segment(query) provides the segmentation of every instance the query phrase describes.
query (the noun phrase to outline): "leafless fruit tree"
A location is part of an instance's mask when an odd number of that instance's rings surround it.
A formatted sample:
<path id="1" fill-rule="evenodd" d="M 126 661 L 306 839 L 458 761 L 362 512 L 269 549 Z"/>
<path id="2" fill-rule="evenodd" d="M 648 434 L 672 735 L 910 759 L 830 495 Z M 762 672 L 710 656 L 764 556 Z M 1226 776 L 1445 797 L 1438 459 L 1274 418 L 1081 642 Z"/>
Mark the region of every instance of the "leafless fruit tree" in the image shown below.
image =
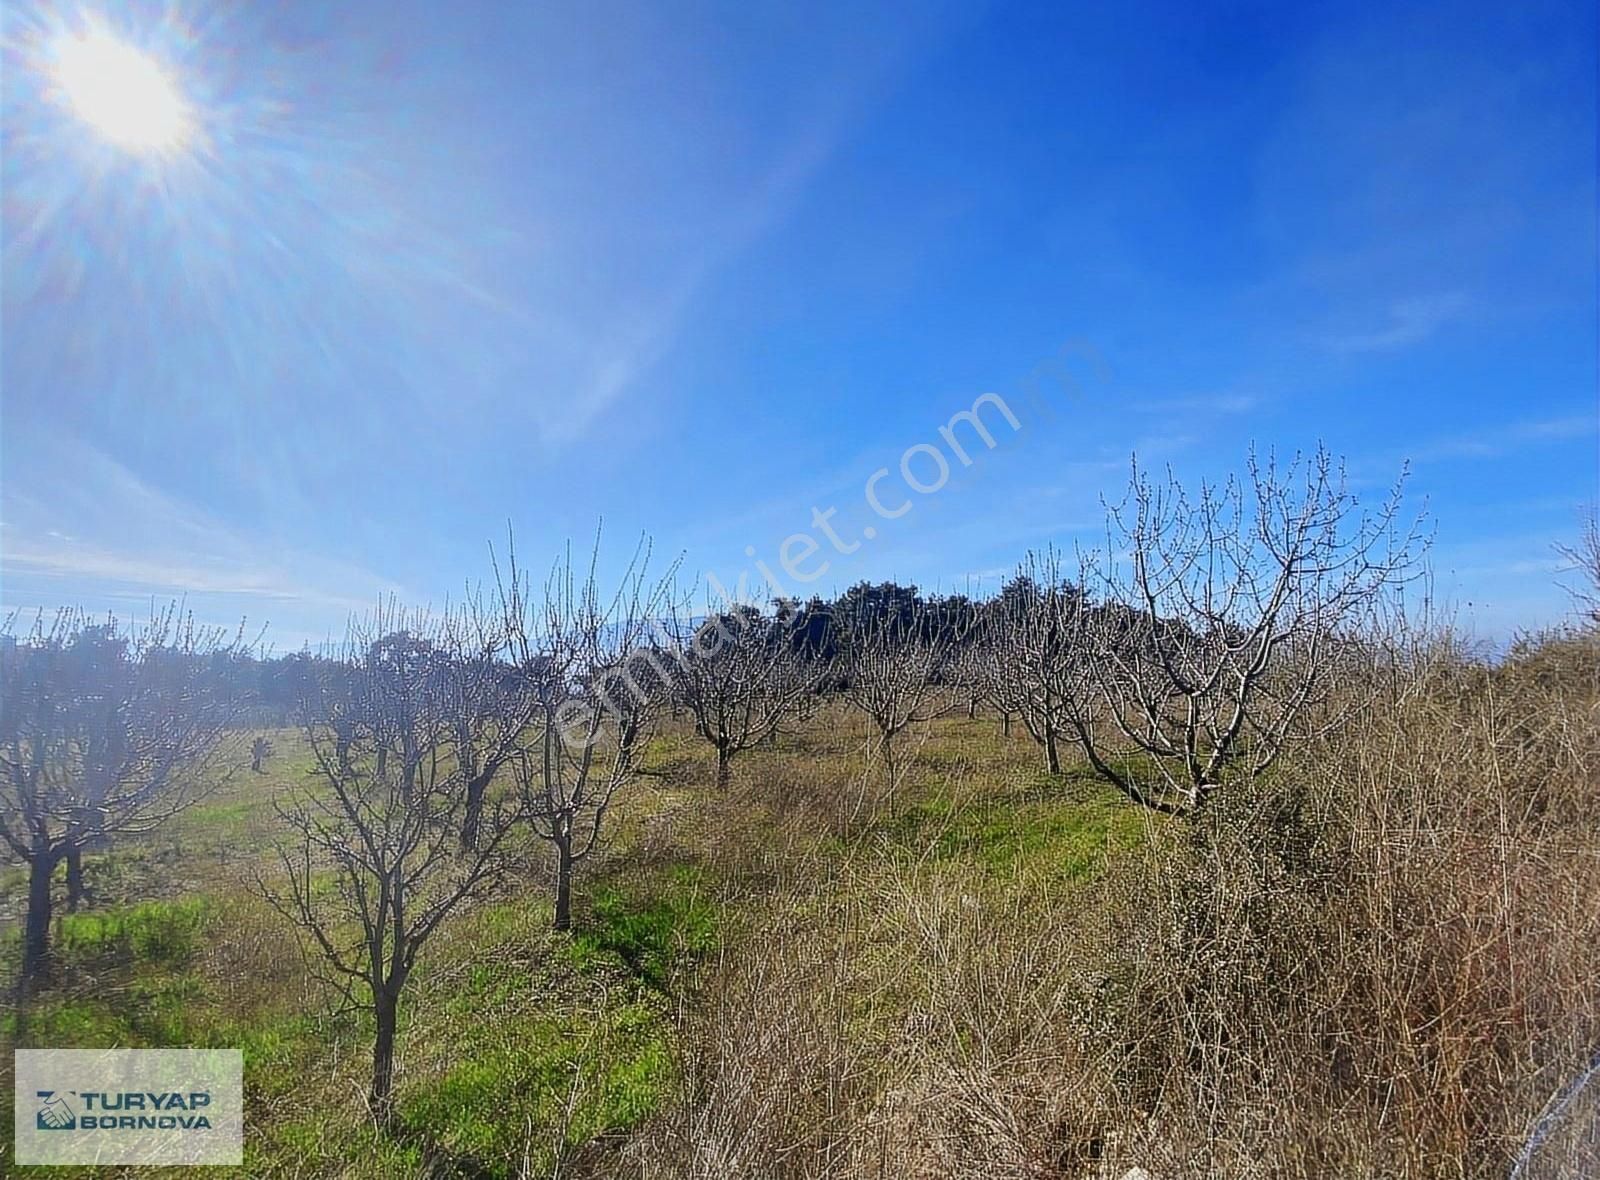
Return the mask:
<path id="1" fill-rule="evenodd" d="M 910 726 L 927 722 L 948 712 L 950 707 L 939 698 L 938 685 L 964 636 L 952 628 L 933 626 L 925 609 L 917 608 L 909 615 L 865 613 L 834 621 L 840 627 L 837 666 L 844 698 L 868 717 L 874 729 L 874 743 L 884 771 L 887 790 L 897 787 L 902 769 L 896 759 L 895 740 Z"/>
<path id="2" fill-rule="evenodd" d="M 1013 683 L 1004 673 L 1004 652 L 1005 634 L 1000 611 L 994 602 L 985 602 L 976 614 L 970 634 L 954 651 L 946 665 L 946 671 L 956 704 L 965 706 L 969 719 L 975 719 L 981 706 L 992 707 L 1000 718 L 1002 736 L 1009 737 L 1016 710 L 1017 695 Z"/>
<path id="3" fill-rule="evenodd" d="M 663 654 L 648 643 L 649 634 L 670 609 L 671 574 L 654 581 L 647 574 L 649 546 L 641 540 L 614 595 L 602 597 L 596 571 L 598 545 L 581 577 L 567 552 L 545 583 L 543 599 L 535 605 L 515 561 L 499 583 L 509 649 L 534 700 L 531 719 L 511 763 L 524 816 L 536 836 L 552 845 L 556 856 L 555 929 L 570 928 L 573 869 L 597 847 L 608 810 L 617 792 L 636 775 L 639 750 L 672 682 Z"/>
<path id="4" fill-rule="evenodd" d="M 245 703 L 231 685 L 227 665 L 241 643 L 220 631 L 201 627 L 175 606 L 169 606 L 143 627 L 124 631 L 114 620 L 96 625 L 73 609 L 37 619 L 30 632 L 20 638 L 8 626 L 0 650 L 0 839 L 28 867 L 29 885 L 19 992 L 22 997 L 49 969 L 53 874 L 58 864 L 67 863 L 69 906 L 75 908 L 82 892 L 81 857 L 85 849 L 119 838 L 147 832 L 202 797 L 220 781 L 211 764 L 224 730 Z"/>
<path id="5" fill-rule="evenodd" d="M 371 1013 L 375 1024 L 370 1100 L 380 1122 L 391 1120 L 394 1054 L 400 999 L 422 947 L 455 908 L 489 887 L 504 869 L 502 846 L 514 810 L 505 800 L 480 822 L 474 846 L 463 850 L 459 837 L 468 801 L 466 775 L 457 760 L 460 678 L 492 674 L 460 640 L 466 629 L 389 607 L 351 628 L 345 669 L 336 687 L 306 704 L 305 729 L 315 760 L 315 784 L 276 809 L 290 834 L 278 844 L 281 877 L 257 876 L 257 888 L 278 911 L 306 933 L 332 982 L 351 1006 Z M 480 722 L 491 727 L 505 722 L 494 717 Z"/>
<path id="6" fill-rule="evenodd" d="M 1572 566 L 1583 583 L 1572 591 L 1592 623 L 1600 623 L 1600 508 L 1591 508 L 1584 520 L 1579 540 L 1573 545 L 1562 545 L 1557 548 Z"/>
<path id="7" fill-rule="evenodd" d="M 1060 743 L 1072 740 L 1072 721 L 1082 713 L 1090 674 L 1082 645 L 1080 617 L 1085 605 L 1081 589 L 1063 575 L 1058 554 L 1051 550 L 1028 556 L 997 598 L 987 604 L 973 648 L 984 695 L 1006 715 L 1019 715 L 1031 738 L 1043 748 L 1047 772 L 1060 774 Z"/>
<path id="8" fill-rule="evenodd" d="M 746 605 L 716 613 L 698 623 L 676 617 L 670 625 L 676 691 L 693 716 L 696 733 L 713 747 L 717 756 L 716 782 L 719 789 L 728 786 L 732 761 L 740 752 L 775 736 L 786 720 L 807 717 L 816 700 L 816 690 L 826 670 L 822 665 L 801 655 L 791 626 L 781 616 L 763 614 L 757 607 Z"/>
<path id="9" fill-rule="evenodd" d="M 1140 804 L 1171 812 L 1198 811 L 1217 790 L 1226 767 L 1254 776 L 1265 770 L 1294 735 L 1339 721 L 1319 712 L 1348 642 L 1395 601 L 1427 543 L 1420 518 L 1402 518 L 1399 482 L 1370 510 L 1350 490 L 1342 467 L 1322 448 L 1283 467 L 1251 457 L 1247 481 L 1204 486 L 1192 501 L 1172 476 L 1154 483 L 1135 467 L 1129 498 L 1109 511 L 1106 553 L 1083 575 L 1100 603 L 1079 613 L 1081 641 L 1098 700 L 1079 709 L 1071 725 L 1097 773 Z M 1117 759 L 1103 738 L 1106 722 L 1136 757 Z"/>
<path id="10" fill-rule="evenodd" d="M 976 719 L 981 704 L 992 703 L 985 666 L 986 655 L 979 637 L 985 625 L 980 621 L 974 628 L 966 643 L 953 653 L 946 663 L 947 688 L 955 705 L 964 708 L 968 719 Z"/>
<path id="11" fill-rule="evenodd" d="M 497 774 L 514 758 L 539 708 L 538 696 L 524 669 L 509 661 L 510 641 L 501 610 L 487 606 L 478 595 L 470 595 L 460 609 L 446 616 L 448 646 L 456 653 L 439 699 L 452 733 L 452 751 L 461 774 L 465 796 L 461 833 L 462 847 L 471 849 L 477 842 L 489 790 Z"/>

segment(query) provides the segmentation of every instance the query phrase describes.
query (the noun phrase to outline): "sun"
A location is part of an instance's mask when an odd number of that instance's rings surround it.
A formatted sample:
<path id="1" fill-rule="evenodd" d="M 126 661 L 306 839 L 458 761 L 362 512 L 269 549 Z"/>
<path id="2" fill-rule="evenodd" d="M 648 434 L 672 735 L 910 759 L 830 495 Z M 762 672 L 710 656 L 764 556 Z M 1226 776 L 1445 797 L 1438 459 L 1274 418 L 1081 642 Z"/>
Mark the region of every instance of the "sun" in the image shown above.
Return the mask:
<path id="1" fill-rule="evenodd" d="M 109 142 L 136 154 L 168 153 L 182 148 L 190 136 L 194 116 L 182 93 L 158 62 L 131 46 L 97 29 L 64 37 L 55 45 L 54 78 L 66 100 L 79 117 Z"/>

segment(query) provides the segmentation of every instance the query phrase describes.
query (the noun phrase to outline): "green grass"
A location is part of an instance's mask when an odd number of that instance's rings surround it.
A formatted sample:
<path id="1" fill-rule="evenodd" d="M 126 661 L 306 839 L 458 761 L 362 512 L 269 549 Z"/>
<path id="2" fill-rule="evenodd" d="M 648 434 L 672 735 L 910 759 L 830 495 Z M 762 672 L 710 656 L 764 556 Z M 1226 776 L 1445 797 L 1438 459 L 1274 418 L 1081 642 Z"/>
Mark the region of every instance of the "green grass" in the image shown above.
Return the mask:
<path id="1" fill-rule="evenodd" d="M 1136 844 L 1144 834 L 1144 818 L 1113 790 L 1080 773 L 1053 777 L 1037 772 L 1022 776 L 1021 787 L 968 794 L 928 792 L 877 824 L 875 833 L 893 855 L 971 864 L 989 873 L 1010 875 L 1022 867 L 1068 881 L 1084 881 L 1097 875 L 1110 857 Z"/>
<path id="2" fill-rule="evenodd" d="M 1022 863 L 1077 881 L 1092 877 L 1111 854 L 1136 842 L 1138 833 L 1124 822 L 1126 810 L 1113 802 L 1109 807 L 1084 807 L 1067 814 L 1057 807 L 1038 804 L 1012 805 L 988 801 L 948 812 L 936 807 L 914 811 L 899 823 L 901 837 L 909 848 L 927 847 L 939 859 L 967 859 L 993 872 L 1009 872 Z"/>
<path id="3" fill-rule="evenodd" d="M 117 959 L 181 967 L 193 957 L 205 927 L 214 914 L 214 905 L 204 896 L 168 901 L 151 901 L 97 913 L 68 914 L 58 922 L 55 935 L 55 953 L 69 965 L 74 959 Z"/>
<path id="4" fill-rule="evenodd" d="M 630 897 L 613 886 L 602 886 L 594 892 L 591 916 L 573 937 L 573 957 L 581 964 L 609 955 L 648 986 L 665 992 L 678 973 L 714 947 L 716 938 L 716 911 L 702 888 L 702 874 L 691 868 L 679 868 L 667 874 L 657 891 L 642 898 Z"/>
<path id="5" fill-rule="evenodd" d="M 604 1133 L 628 1129 L 656 1107 L 673 1076 L 666 1027 L 657 1010 L 634 1001 L 591 1013 L 558 1010 L 548 1015 L 531 1014 L 512 1025 L 490 1024 L 461 1047 L 460 1058 L 444 1075 L 402 1095 L 399 1120 L 406 1129 L 457 1161 L 471 1161 L 474 1169 L 488 1175 L 508 1175 L 532 1128 L 554 1128 L 536 1166 L 547 1170 L 558 1148 L 572 1148 Z"/>
<path id="6" fill-rule="evenodd" d="M 172 900 L 154 900 L 126 906 L 57 915 L 53 927 L 53 953 L 59 973 L 68 977 L 117 965 L 153 964 L 168 969 L 182 968 L 197 951 L 206 927 L 214 915 L 214 903 L 204 895 Z M 0 933 L 0 959 L 13 971 L 20 956 L 21 930 L 15 927 Z"/>

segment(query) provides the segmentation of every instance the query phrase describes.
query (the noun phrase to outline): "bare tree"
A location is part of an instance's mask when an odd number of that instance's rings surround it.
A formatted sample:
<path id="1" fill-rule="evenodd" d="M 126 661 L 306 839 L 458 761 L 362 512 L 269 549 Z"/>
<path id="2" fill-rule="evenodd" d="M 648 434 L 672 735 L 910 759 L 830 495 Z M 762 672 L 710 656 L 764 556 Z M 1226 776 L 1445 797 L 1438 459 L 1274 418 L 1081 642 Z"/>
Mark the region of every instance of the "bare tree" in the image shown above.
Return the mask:
<path id="1" fill-rule="evenodd" d="M 469 595 L 463 608 L 450 614 L 446 623 L 451 648 L 457 653 L 439 698 L 451 729 L 453 753 L 462 776 L 465 799 L 460 839 L 464 848 L 472 848 L 477 841 L 488 792 L 494 778 L 518 752 L 526 728 L 533 722 L 538 708 L 538 699 L 524 670 L 509 660 L 509 640 L 501 612 L 487 608 L 479 595 Z"/>
<path id="2" fill-rule="evenodd" d="M 898 784 L 901 771 L 896 758 L 895 739 L 910 726 L 927 722 L 948 712 L 948 705 L 940 701 L 937 687 L 952 654 L 964 637 L 951 627 L 930 626 L 927 611 L 918 605 L 906 615 L 862 611 L 843 618 L 839 644 L 838 669 L 845 698 L 868 717 L 874 728 L 874 741 L 884 769 L 886 788 L 892 791 Z"/>
<path id="3" fill-rule="evenodd" d="M 1006 716 L 1019 715 L 1030 736 L 1043 748 L 1047 772 L 1060 774 L 1060 743 L 1071 740 L 1073 718 L 1081 714 L 1089 675 L 1079 616 L 1085 605 L 1080 588 L 1062 575 L 1060 559 L 1053 549 L 1028 556 L 984 615 L 975 649 L 984 692 Z"/>
<path id="4" fill-rule="evenodd" d="M 1578 574 L 1583 584 L 1573 590 L 1573 594 L 1591 622 L 1600 623 L 1600 508 L 1591 507 L 1584 520 L 1579 540 L 1573 545 L 1559 545 L 1558 550 Z"/>
<path id="5" fill-rule="evenodd" d="M 68 864 L 68 906 L 75 908 L 82 893 L 81 856 L 86 849 L 122 837 L 148 832 L 213 789 L 219 781 L 209 765 L 224 729 L 243 705 L 228 676 L 228 663 L 240 640 L 225 642 L 225 633 L 197 626 L 191 616 L 170 605 L 145 626 L 124 632 L 115 620 L 92 625 L 80 611 L 65 610 L 48 622 L 41 616 L 21 640 L 7 627 L 0 649 L 0 839 L 28 866 L 29 888 L 19 992 L 22 997 L 48 970 L 53 875 L 58 864 Z"/>
<path id="6" fill-rule="evenodd" d="M 291 834 L 278 845 L 282 879 L 257 878 L 257 887 L 273 907 L 307 934 L 330 980 L 350 1005 L 372 1013 L 375 1025 L 370 1096 L 374 1114 L 383 1124 L 391 1121 L 395 1045 L 401 996 L 423 946 L 454 909 L 490 886 L 505 868 L 501 848 L 513 811 L 504 804 L 481 822 L 472 848 L 461 849 L 460 831 L 468 800 L 464 772 L 454 756 L 458 717 L 453 708 L 462 676 L 480 675 L 475 651 L 460 645 L 461 627 L 402 612 L 390 604 L 350 630 L 346 673 L 337 687 L 306 703 L 305 728 L 315 761 L 316 786 L 276 809 Z"/>
<path id="7" fill-rule="evenodd" d="M 1012 720 L 1016 713 L 1016 694 L 1013 683 L 1005 674 L 1005 630 L 997 599 L 983 604 L 975 616 L 971 632 L 963 643 L 956 647 L 946 665 L 946 672 L 958 704 L 964 703 L 968 718 L 975 719 L 981 706 L 988 705 L 1000 716 L 1002 736 L 1010 737 Z"/>
<path id="8" fill-rule="evenodd" d="M 676 692 L 692 714 L 696 733 L 713 747 L 717 757 L 716 782 L 719 789 L 728 787 L 732 760 L 743 751 L 775 736 L 786 719 L 806 716 L 815 701 L 815 691 L 824 673 L 823 667 L 800 653 L 791 626 L 782 615 L 767 616 L 754 606 L 747 605 L 715 613 L 698 624 L 675 617 L 671 625 Z"/>
<path id="9" fill-rule="evenodd" d="M 978 622 L 965 643 L 952 653 L 945 665 L 947 684 L 955 704 L 964 707 L 968 719 L 976 719 L 980 706 L 991 701 L 986 664 L 986 655 L 980 637 L 985 628 L 983 622 Z"/>
<path id="10" fill-rule="evenodd" d="M 524 816 L 536 836 L 552 845 L 556 855 L 555 929 L 570 928 L 573 869 L 596 848 L 615 793 L 635 777 L 640 747 L 673 679 L 664 654 L 648 643 L 649 631 L 670 608 L 670 574 L 653 582 L 647 575 L 649 546 L 641 540 L 613 596 L 602 598 L 596 571 L 598 539 L 586 571 L 579 577 L 567 552 L 546 581 L 542 601 L 535 606 L 514 560 L 499 585 L 509 647 L 533 700 L 531 720 L 511 762 Z"/>
<path id="11" fill-rule="evenodd" d="M 1086 755 L 1100 775 L 1138 803 L 1169 812 L 1197 811 L 1212 796 L 1228 766 L 1250 776 L 1264 771 L 1296 733 L 1339 720 L 1317 715 L 1348 641 L 1377 616 L 1412 576 L 1425 541 L 1420 520 L 1400 518 L 1400 483 L 1370 512 L 1349 489 L 1342 468 L 1321 448 L 1282 467 L 1250 457 L 1247 481 L 1204 486 L 1192 501 L 1172 476 L 1154 484 L 1135 467 L 1129 498 L 1109 512 L 1106 554 L 1092 573 L 1101 603 L 1076 615 L 1098 702 L 1081 701 L 1070 722 Z M 1139 759 L 1117 759 L 1099 731 L 1107 723 Z"/>

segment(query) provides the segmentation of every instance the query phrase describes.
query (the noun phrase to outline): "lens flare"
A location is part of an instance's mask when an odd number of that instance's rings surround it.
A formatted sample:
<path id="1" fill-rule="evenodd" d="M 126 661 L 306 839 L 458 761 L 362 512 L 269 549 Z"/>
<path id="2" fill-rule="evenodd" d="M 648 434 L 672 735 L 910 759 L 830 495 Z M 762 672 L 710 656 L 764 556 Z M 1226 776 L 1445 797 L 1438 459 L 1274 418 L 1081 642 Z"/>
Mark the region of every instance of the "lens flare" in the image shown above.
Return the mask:
<path id="1" fill-rule="evenodd" d="M 188 103 L 161 65 L 147 55 L 101 31 L 95 29 L 83 34 L 64 36 L 55 47 L 54 79 L 75 113 L 106 140 L 130 152 L 141 154 L 167 153 L 182 149 L 189 137 L 194 117 Z"/>

